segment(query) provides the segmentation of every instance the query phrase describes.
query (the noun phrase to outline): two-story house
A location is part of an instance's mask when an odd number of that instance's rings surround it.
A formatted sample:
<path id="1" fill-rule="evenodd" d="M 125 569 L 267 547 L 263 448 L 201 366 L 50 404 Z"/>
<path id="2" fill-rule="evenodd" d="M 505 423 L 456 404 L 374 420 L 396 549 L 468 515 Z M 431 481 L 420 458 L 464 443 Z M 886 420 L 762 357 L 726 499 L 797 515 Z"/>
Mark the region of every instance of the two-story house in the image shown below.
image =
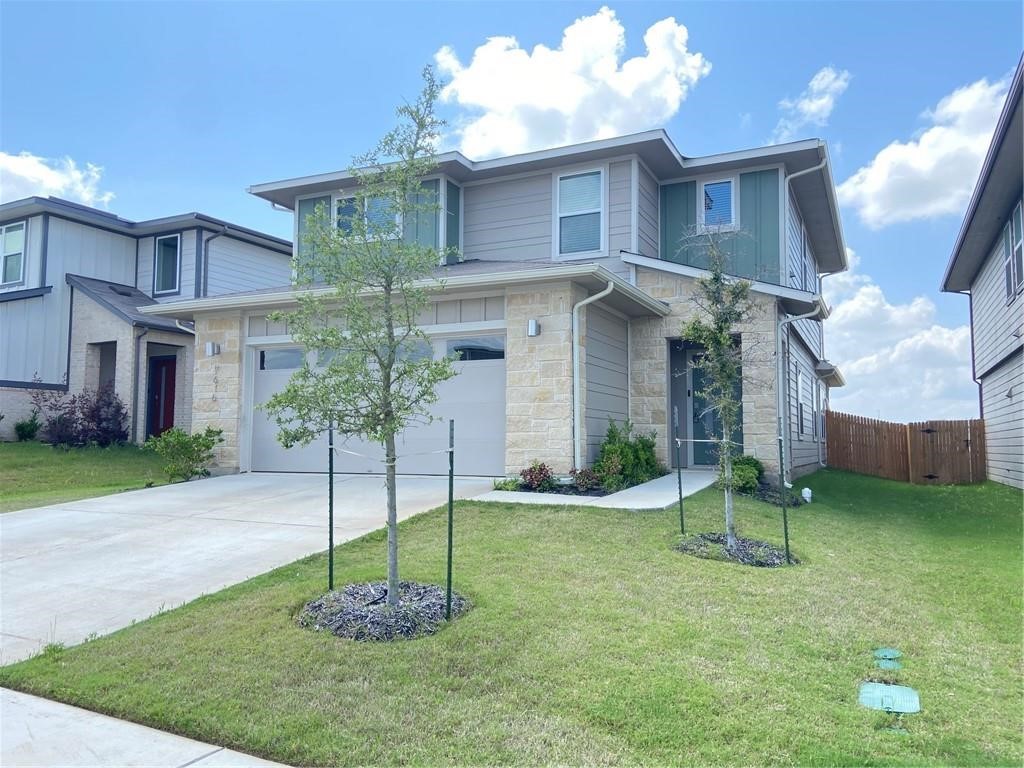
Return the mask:
<path id="1" fill-rule="evenodd" d="M 973 379 L 978 383 L 981 415 L 985 422 L 988 478 L 1024 489 L 1024 233 L 1022 229 L 1022 199 L 1024 156 L 1024 128 L 1022 124 L 1022 81 L 1024 58 L 1017 69 L 943 279 L 942 290 L 967 294 L 970 304 Z"/>
<path id="2" fill-rule="evenodd" d="M 31 415 L 33 390 L 42 389 L 76 392 L 111 385 L 130 413 L 129 433 L 137 442 L 176 425 L 190 428 L 193 410 L 214 407 L 203 397 L 193 405 L 194 329 L 173 317 L 144 316 L 138 308 L 288 283 L 291 275 L 291 242 L 197 213 L 139 222 L 125 220 L 107 212 L 53 198 L 33 197 L 0 205 L 0 414 L 0 439 L 12 439 L 15 422 Z"/>
<path id="3" fill-rule="evenodd" d="M 407 430 L 399 447 L 401 472 L 446 472 L 446 457 L 431 452 L 446 445 L 448 417 L 456 420 L 457 473 L 485 475 L 515 473 L 536 458 L 561 473 L 592 463 L 610 418 L 657 434 L 659 458 L 675 465 L 674 436 L 685 441 L 678 461 L 687 468 L 716 462 L 706 438 L 716 425 L 700 403 L 701 386 L 688 362 L 701 351 L 679 340 L 682 326 L 696 311 L 690 297 L 706 263 L 699 237 L 714 232 L 729 255 L 730 271 L 751 281 L 755 312 L 739 338 L 746 351 L 741 439 L 744 449 L 778 472 L 779 435 L 784 435 L 785 467 L 794 477 L 824 463 L 823 415 L 829 387 L 843 384 L 841 374 L 825 360 L 822 327 L 827 311 L 820 293 L 820 278 L 848 267 L 826 147 L 819 139 L 692 159 L 681 155 L 663 130 L 649 132 L 479 162 L 452 151 L 438 156 L 437 172 L 422 183 L 438 202 L 437 214 L 402 224 L 404 235 L 431 246 L 457 247 L 460 259 L 436 269 L 445 284 L 420 322 L 437 356 L 458 354 L 457 377 L 441 385 L 435 423 Z M 288 285 L 247 295 L 201 298 L 180 303 L 173 311 L 194 321 L 198 339 L 195 397 L 216 395 L 221 404 L 218 414 L 196 413 L 195 423 L 220 426 L 228 437 L 217 458 L 223 467 L 248 471 L 323 471 L 327 453 L 323 443 L 285 450 L 274 439 L 276 428 L 257 406 L 285 384 L 307 355 L 268 313 L 295 305 L 295 290 Z M 295 249 L 302 249 L 307 217 L 319 208 L 348 211 L 355 179 L 345 171 L 252 186 L 250 192 L 294 214 Z M 378 447 L 351 443 L 339 459 L 340 472 L 381 472 Z M 142 310 L 153 318 L 170 316 L 168 308 L 150 306 Z"/>

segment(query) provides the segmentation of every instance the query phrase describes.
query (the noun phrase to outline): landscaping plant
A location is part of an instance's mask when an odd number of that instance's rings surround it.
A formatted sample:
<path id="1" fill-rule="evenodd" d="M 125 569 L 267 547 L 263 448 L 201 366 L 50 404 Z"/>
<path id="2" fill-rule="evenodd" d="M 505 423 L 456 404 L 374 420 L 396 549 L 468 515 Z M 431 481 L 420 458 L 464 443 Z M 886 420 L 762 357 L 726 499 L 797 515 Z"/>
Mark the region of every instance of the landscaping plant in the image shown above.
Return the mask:
<path id="1" fill-rule="evenodd" d="M 217 444 L 223 442 L 222 430 L 208 427 L 203 431 L 191 435 L 178 427 L 174 427 L 157 436 L 148 438 L 143 447 L 158 454 L 165 462 L 164 470 L 170 481 L 186 481 L 196 477 L 207 477 L 210 473 L 208 468 L 213 459 L 213 450 Z"/>
<path id="2" fill-rule="evenodd" d="M 328 291 L 299 293 L 298 309 L 283 316 L 293 338 L 307 349 L 321 351 L 316 366 L 307 361 L 292 377 L 286 387 L 261 406 L 277 421 L 279 442 L 286 447 L 307 444 L 333 427 L 341 435 L 357 437 L 383 445 L 387 496 L 387 606 L 396 607 L 399 600 L 398 539 L 396 488 L 396 436 L 407 427 L 430 419 L 430 406 L 437 401 L 437 385 L 456 374 L 451 360 L 416 353 L 430 342 L 416 321 L 430 304 L 430 294 L 442 285 L 433 273 L 441 259 L 452 255 L 403 236 L 403 230 L 419 216 L 437 216 L 438 200 L 420 181 L 436 169 L 436 144 L 443 122 L 434 113 L 440 87 L 430 66 L 423 72 L 423 88 L 417 100 L 397 108 L 399 124 L 382 138 L 375 149 L 356 160 L 350 172 L 355 183 L 352 195 L 336 212 L 322 206 L 304 222 L 306 232 L 293 265 L 299 289 L 326 284 Z"/>
<path id="3" fill-rule="evenodd" d="M 529 467 L 521 470 L 520 474 L 522 481 L 522 485 L 531 491 L 540 492 L 546 492 L 552 490 L 556 485 L 553 473 L 550 467 L 545 463 L 534 460 Z"/>
<path id="4" fill-rule="evenodd" d="M 600 478 L 594 470 L 586 468 L 574 470 L 571 473 L 573 483 L 579 492 L 583 493 L 600 488 L 601 484 Z"/>
<path id="5" fill-rule="evenodd" d="M 96 390 L 84 390 L 75 394 L 52 390 L 34 390 L 31 398 L 34 408 L 34 415 L 41 414 L 43 418 L 37 429 L 41 428 L 44 440 L 54 446 L 73 447 L 96 444 L 103 447 L 122 444 L 128 440 L 128 412 L 123 402 L 110 385 L 105 385 Z"/>
<path id="6" fill-rule="evenodd" d="M 633 425 L 627 420 L 620 426 L 609 418 L 609 425 L 594 465 L 594 471 L 603 488 L 610 493 L 649 481 L 664 474 L 667 470 L 658 463 L 655 452 L 656 439 L 654 432 L 633 434 Z"/>
<path id="7" fill-rule="evenodd" d="M 38 416 L 38 412 L 34 410 L 28 419 L 16 422 L 14 426 L 16 438 L 19 442 L 23 442 L 35 440 L 39 431 L 41 425 Z"/>

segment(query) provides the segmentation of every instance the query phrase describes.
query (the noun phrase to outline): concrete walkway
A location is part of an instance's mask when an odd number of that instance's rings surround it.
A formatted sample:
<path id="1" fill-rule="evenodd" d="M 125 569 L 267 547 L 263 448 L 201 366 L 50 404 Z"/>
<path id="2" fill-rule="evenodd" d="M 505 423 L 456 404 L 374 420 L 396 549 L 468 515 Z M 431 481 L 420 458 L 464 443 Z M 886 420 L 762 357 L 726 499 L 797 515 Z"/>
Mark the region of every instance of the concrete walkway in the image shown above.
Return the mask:
<path id="1" fill-rule="evenodd" d="M 92 634 L 106 634 L 152 615 L 327 548 L 327 480 L 323 474 L 256 474 L 227 476 L 0 514 L 0 663 L 7 664 L 37 652 L 47 643 L 77 644 Z M 382 476 L 346 475 L 336 478 L 335 542 L 341 544 L 385 525 L 386 495 Z M 397 483 L 400 520 L 440 505 L 447 499 L 447 477 L 402 476 Z M 456 498 L 472 497 L 493 486 L 488 478 L 456 478 Z"/>
<path id="2" fill-rule="evenodd" d="M 26 694 L 0 689 L 0 764 L 6 768 L 17 768 L 42 766 L 81 767 L 145 766 L 152 768 L 239 768 L 243 766 L 278 766 L 283 765 L 251 756 Z"/>
<path id="3" fill-rule="evenodd" d="M 508 491 L 492 491 L 472 498 L 476 501 L 486 501 L 545 505 L 558 504 L 632 510 L 663 509 L 678 501 L 678 483 L 676 471 L 669 474 L 645 483 L 602 497 L 564 495 Z M 714 484 L 718 471 L 709 469 L 688 469 L 682 471 L 682 489 L 684 499 Z"/>

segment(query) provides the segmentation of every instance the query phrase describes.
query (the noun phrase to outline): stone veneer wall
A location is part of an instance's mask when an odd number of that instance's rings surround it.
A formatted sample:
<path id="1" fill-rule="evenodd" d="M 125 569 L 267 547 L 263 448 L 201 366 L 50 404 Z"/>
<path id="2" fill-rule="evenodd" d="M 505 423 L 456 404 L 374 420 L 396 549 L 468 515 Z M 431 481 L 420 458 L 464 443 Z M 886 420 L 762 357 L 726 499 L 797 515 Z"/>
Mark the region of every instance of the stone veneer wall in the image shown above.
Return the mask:
<path id="1" fill-rule="evenodd" d="M 194 367 L 192 432 L 211 427 L 222 429 L 224 442 L 215 449 L 214 468 L 221 472 L 238 471 L 240 458 L 240 427 L 243 407 L 242 386 L 243 321 L 240 312 L 199 314 L 195 319 L 195 338 L 196 362 Z M 205 353 L 205 342 L 216 342 L 220 347 L 219 354 L 207 357 Z"/>
<path id="2" fill-rule="evenodd" d="M 695 280 L 637 266 L 636 284 L 652 296 L 669 304 L 672 313 L 667 317 L 634 319 L 631 326 L 630 381 L 631 392 L 630 417 L 637 431 L 655 431 L 658 437 L 657 452 L 660 460 L 669 465 L 668 405 L 668 340 L 679 338 L 682 327 L 696 312 L 690 298 L 696 286 Z M 775 333 L 778 309 L 774 297 L 751 293 L 754 303 L 753 320 L 741 330 L 741 342 L 744 348 L 743 427 L 745 453 L 754 455 L 764 463 L 766 470 L 777 474 L 777 414 L 775 364 Z"/>
<path id="3" fill-rule="evenodd" d="M 506 345 L 507 386 L 506 395 L 506 472 L 512 476 L 535 460 L 546 462 L 557 474 L 567 474 L 573 467 L 572 356 L 571 310 L 574 303 L 587 295 L 579 286 L 565 282 L 518 290 L 510 290 L 506 297 L 507 340 Z M 540 336 L 527 337 L 527 324 L 530 319 L 537 319 L 541 326 Z"/>
<path id="4" fill-rule="evenodd" d="M 33 408 L 31 398 L 32 390 L 18 387 L 0 387 L 0 413 L 4 418 L 0 422 L 0 441 L 12 441 L 16 439 L 14 428 L 15 423 L 30 418 Z"/>

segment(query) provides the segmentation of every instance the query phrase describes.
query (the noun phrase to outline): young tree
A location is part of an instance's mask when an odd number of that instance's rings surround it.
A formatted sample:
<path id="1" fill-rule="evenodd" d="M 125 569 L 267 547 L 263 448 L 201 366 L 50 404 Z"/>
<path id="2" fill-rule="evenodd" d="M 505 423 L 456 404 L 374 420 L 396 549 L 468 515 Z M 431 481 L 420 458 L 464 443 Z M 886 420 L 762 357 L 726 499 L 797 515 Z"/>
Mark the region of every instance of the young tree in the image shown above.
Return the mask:
<path id="1" fill-rule="evenodd" d="M 396 435 L 411 424 L 429 421 L 429 406 L 437 401 L 436 386 L 455 374 L 450 359 L 434 360 L 425 334 L 417 326 L 417 319 L 430 302 L 430 294 L 441 286 L 434 273 L 443 254 L 402 234 L 420 217 L 438 214 L 438 201 L 421 182 L 435 167 L 435 145 L 443 123 L 433 111 L 440 87 L 430 66 L 423 71 L 423 90 L 415 102 L 397 109 L 398 125 L 381 139 L 374 151 L 355 159 L 351 172 L 356 184 L 352 196 L 334 212 L 320 208 L 307 222 L 301 257 L 294 263 L 298 285 L 312 289 L 299 295 L 298 309 L 283 316 L 294 339 L 315 354 L 264 407 L 279 425 L 278 440 L 285 446 L 306 444 L 332 427 L 340 434 L 377 442 L 384 447 L 387 496 L 388 605 L 397 606 L 399 595 L 396 484 Z"/>
<path id="2" fill-rule="evenodd" d="M 681 337 L 703 347 L 703 352 L 693 367 L 703 370 L 705 384 L 700 393 L 706 404 L 706 408 L 718 417 L 720 429 L 716 435 L 721 479 L 724 490 L 725 521 L 728 548 L 734 548 L 736 541 L 733 507 L 733 458 L 735 446 L 732 439 L 740 418 L 741 400 L 738 393 L 742 379 L 744 350 L 738 339 L 740 327 L 751 315 L 750 285 L 748 281 L 727 276 L 725 272 L 727 257 L 717 232 L 701 235 L 701 246 L 706 254 L 708 275 L 699 279 L 692 300 L 698 311 L 697 316 L 684 326 Z"/>

